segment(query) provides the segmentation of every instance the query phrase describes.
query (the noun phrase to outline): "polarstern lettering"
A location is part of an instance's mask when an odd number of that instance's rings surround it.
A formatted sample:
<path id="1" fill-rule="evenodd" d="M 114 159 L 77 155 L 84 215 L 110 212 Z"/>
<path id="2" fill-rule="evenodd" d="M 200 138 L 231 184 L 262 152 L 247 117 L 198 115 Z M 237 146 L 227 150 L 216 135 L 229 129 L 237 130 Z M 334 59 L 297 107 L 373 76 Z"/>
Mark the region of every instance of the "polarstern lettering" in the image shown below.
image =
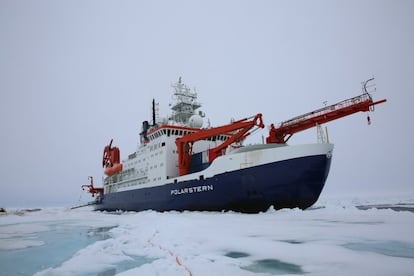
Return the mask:
<path id="1" fill-rule="evenodd" d="M 195 193 L 212 191 L 214 188 L 214 186 L 212 185 L 201 185 L 203 186 L 188 187 L 190 188 L 175 189 L 171 190 L 171 195 L 178 195 L 182 194 Z"/>

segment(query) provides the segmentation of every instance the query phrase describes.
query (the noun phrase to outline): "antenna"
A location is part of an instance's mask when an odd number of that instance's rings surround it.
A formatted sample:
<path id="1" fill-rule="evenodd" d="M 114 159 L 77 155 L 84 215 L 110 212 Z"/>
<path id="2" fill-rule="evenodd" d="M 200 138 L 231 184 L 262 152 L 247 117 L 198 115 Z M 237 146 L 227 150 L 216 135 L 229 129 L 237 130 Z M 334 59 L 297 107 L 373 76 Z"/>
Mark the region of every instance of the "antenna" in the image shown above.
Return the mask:
<path id="1" fill-rule="evenodd" d="M 372 77 L 374 78 L 371 78 L 362 83 L 363 89 L 364 92 L 368 94 L 369 94 L 368 90 L 366 89 L 369 88 L 374 87 L 374 90 L 372 91 L 376 91 L 375 84 L 368 85 L 369 82 L 374 80 L 376 78 Z M 370 92 L 372 92 L 371 90 Z"/>
<path id="2" fill-rule="evenodd" d="M 156 116 L 155 103 L 155 99 L 153 99 L 152 104 L 152 116 L 153 126 L 157 125 L 156 124 Z"/>

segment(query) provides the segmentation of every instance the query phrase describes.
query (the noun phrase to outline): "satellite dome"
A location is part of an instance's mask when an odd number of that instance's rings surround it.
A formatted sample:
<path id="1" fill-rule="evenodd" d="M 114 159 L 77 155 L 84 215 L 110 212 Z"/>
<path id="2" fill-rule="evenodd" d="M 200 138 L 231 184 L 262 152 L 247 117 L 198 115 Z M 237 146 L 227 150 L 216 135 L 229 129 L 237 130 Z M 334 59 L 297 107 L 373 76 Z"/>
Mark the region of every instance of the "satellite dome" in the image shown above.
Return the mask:
<path id="1" fill-rule="evenodd" d="M 200 115 L 194 114 L 196 115 L 192 115 L 189 119 L 189 126 L 195 128 L 201 128 L 203 124 L 203 119 Z"/>

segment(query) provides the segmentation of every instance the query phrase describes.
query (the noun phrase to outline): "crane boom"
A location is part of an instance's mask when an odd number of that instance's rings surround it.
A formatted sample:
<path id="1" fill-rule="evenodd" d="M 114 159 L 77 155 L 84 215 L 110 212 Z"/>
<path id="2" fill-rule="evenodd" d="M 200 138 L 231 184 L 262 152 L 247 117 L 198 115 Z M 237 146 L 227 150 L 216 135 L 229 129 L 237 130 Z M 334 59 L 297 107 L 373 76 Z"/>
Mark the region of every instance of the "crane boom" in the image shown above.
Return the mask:
<path id="1" fill-rule="evenodd" d="M 364 86 L 365 92 L 358 96 L 344 100 L 335 104 L 321 108 L 305 114 L 298 116 L 286 121 L 281 122 L 276 128 L 273 123 L 270 127 L 269 135 L 266 139 L 266 143 L 286 143 L 293 134 L 316 126 L 317 125 L 332 121 L 358 112 L 362 112 L 373 111 L 373 106 L 386 102 L 386 99 L 384 99 L 374 102 L 370 94 L 366 90 L 366 85 L 367 81 Z"/>
<path id="2" fill-rule="evenodd" d="M 222 155 L 224 150 L 232 143 L 241 141 L 247 137 L 250 133 L 249 131 L 254 127 L 264 128 L 264 124 L 262 120 L 262 114 L 259 113 L 253 117 L 242 119 L 223 126 L 206 129 L 203 129 L 199 131 L 188 134 L 176 139 L 176 143 L 178 152 L 178 158 L 179 174 L 182 175 L 188 174 L 191 164 L 192 146 L 194 142 L 206 139 L 224 133 L 228 133 L 229 137 L 228 139 L 216 147 L 209 150 L 209 160 L 210 162 L 217 157 Z"/>

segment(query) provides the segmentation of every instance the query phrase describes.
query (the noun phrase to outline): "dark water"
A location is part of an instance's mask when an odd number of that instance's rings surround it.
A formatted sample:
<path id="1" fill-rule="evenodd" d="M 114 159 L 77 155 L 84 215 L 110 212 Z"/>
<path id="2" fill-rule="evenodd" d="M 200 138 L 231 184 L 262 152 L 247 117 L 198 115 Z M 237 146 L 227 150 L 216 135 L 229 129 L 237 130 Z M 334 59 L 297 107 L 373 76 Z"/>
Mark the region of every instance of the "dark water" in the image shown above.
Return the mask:
<path id="1" fill-rule="evenodd" d="M 352 250 L 361 251 L 365 251 L 372 252 L 388 256 L 396 257 L 409 258 L 414 258 L 414 244 L 407 243 L 399 241 L 387 241 L 367 240 L 369 241 L 355 242 L 347 243 L 342 246 Z"/>
<path id="2" fill-rule="evenodd" d="M 240 268 L 253 272 L 258 273 L 268 273 L 272 275 L 298 274 L 302 274 L 306 273 L 302 270 L 301 266 L 295 264 L 279 261 L 281 260 L 273 259 L 261 259 L 263 260 L 259 260 L 255 261 L 250 265 Z"/>
<path id="3" fill-rule="evenodd" d="M 50 267 L 56 267 L 75 254 L 79 250 L 97 241 L 109 238 L 110 236 L 108 231 L 113 227 L 94 228 L 78 227 L 66 227 L 64 228 L 58 228 L 48 231 L 34 233 L 30 236 L 36 236 L 38 240 L 45 241 L 44 245 L 27 248 L 11 250 L 0 250 L 0 276 L 23 275 L 32 275 L 37 272 Z M 22 238 L 27 238 L 27 236 L 22 236 Z M 59 255 L 54 253 L 59 251 Z"/>
<path id="4" fill-rule="evenodd" d="M 251 264 L 246 266 L 240 267 L 243 269 L 251 272 L 258 273 L 268 273 L 272 275 L 296 274 L 303 274 L 304 272 L 300 266 L 295 264 L 285 262 L 275 259 L 262 259 L 260 260 L 256 260 Z M 231 258 L 242 258 L 250 256 L 248 253 L 236 251 L 230 251 L 224 255 Z"/>
<path id="5" fill-rule="evenodd" d="M 397 204 L 383 204 L 363 205 L 359 205 L 355 207 L 359 209 L 361 210 L 378 209 L 389 209 L 395 211 L 405 211 L 414 212 L 414 204 L 410 203 L 399 203 Z"/>
<path id="6" fill-rule="evenodd" d="M 251 256 L 248 253 L 235 251 L 231 251 L 227 253 L 224 255 L 231 258 L 241 258 Z"/>

